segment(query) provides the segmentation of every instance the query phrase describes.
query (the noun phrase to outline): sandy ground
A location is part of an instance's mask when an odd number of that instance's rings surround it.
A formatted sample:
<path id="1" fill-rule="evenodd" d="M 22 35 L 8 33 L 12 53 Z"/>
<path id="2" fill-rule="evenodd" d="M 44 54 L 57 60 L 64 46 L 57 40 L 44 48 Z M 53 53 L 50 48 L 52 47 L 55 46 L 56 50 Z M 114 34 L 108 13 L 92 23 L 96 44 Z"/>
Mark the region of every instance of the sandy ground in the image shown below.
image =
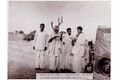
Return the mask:
<path id="1" fill-rule="evenodd" d="M 9 41 L 8 54 L 8 78 L 13 79 L 20 79 L 18 78 L 29 79 L 27 78 L 32 79 L 34 79 L 36 75 L 35 76 L 36 71 L 34 69 L 34 53 L 31 46 L 30 45 L 32 44 L 20 42 L 11 41 L 10 43 Z"/>
<path id="2" fill-rule="evenodd" d="M 34 50 L 32 48 L 33 43 L 31 42 L 26 42 L 22 40 L 22 36 L 21 38 L 20 35 L 11 34 L 9 37 L 8 48 L 8 79 L 35 79 L 36 77 L 36 73 L 49 73 L 49 57 L 47 54 L 44 58 L 45 63 L 44 65 L 45 69 L 43 70 L 35 70 L 34 62 L 35 54 Z M 70 73 L 70 71 L 66 70 L 65 69 L 64 73 Z M 60 72 L 58 73 L 62 73 L 64 72 Z"/>
<path id="3" fill-rule="evenodd" d="M 49 72 L 47 69 L 43 70 L 39 70 L 37 71 L 35 70 L 34 61 L 34 56 L 35 56 L 34 52 L 32 48 L 32 43 L 28 42 L 29 43 L 20 41 L 19 42 L 11 41 L 9 41 L 8 54 L 8 78 L 11 79 L 35 79 L 36 77 L 36 73 Z"/>
<path id="4" fill-rule="evenodd" d="M 45 64 L 44 63 L 45 69 L 43 70 L 35 70 L 34 62 L 35 54 L 33 49 L 32 48 L 32 44 L 31 42 L 15 41 L 9 41 L 8 52 L 8 79 L 35 79 L 36 77 L 36 73 L 49 73 L 49 68 L 48 70 L 49 66 L 49 56 L 45 56 L 44 58 Z M 67 73 L 70 71 L 65 71 L 65 73 Z"/>

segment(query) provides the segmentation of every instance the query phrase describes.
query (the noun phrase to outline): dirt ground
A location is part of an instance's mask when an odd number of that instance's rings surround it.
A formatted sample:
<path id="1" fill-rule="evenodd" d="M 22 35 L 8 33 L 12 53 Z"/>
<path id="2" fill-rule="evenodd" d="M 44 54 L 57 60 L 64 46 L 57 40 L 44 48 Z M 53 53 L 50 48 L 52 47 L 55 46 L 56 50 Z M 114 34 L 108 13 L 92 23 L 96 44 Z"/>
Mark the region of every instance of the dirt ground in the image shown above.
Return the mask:
<path id="1" fill-rule="evenodd" d="M 49 57 L 48 55 L 44 56 L 44 62 L 45 60 L 44 64 L 45 63 L 44 65 L 45 69 L 43 70 L 35 70 L 34 57 L 35 59 L 35 53 L 32 47 L 33 46 L 33 42 L 27 42 L 22 40 L 22 37 L 19 36 L 21 35 L 9 34 L 8 50 L 8 79 L 35 79 L 36 77 L 36 73 L 48 73 L 51 71 L 47 68 L 49 68 Z M 56 72 L 59 73 L 70 73 L 72 72 L 68 70 L 64 70 L 64 72 Z"/>
<path id="2" fill-rule="evenodd" d="M 9 41 L 8 54 L 8 78 L 11 79 L 35 79 L 36 77 L 36 73 L 50 72 L 49 71 L 48 69 L 41 70 L 37 70 L 36 72 L 34 64 L 34 59 L 35 55 L 33 50 L 32 48 L 32 44 L 31 42 L 27 42 L 19 41 L 20 42 L 16 41 L 18 42 L 13 41 Z"/>
<path id="3" fill-rule="evenodd" d="M 33 49 L 32 48 L 32 42 L 16 41 L 9 41 L 8 50 L 8 79 L 35 79 L 36 77 L 36 73 L 49 73 L 50 70 L 48 69 L 49 65 L 49 57 L 47 56 L 45 56 L 44 60 L 46 64 L 44 64 L 45 68 L 44 70 L 35 70 L 34 62 L 35 54 Z M 66 71 L 63 73 L 67 73 L 70 71 Z"/>
<path id="4" fill-rule="evenodd" d="M 29 45 L 33 45 L 32 44 L 20 41 L 18 42 L 13 41 L 9 41 L 8 54 L 8 78 L 11 79 L 22 79 L 20 78 L 27 79 L 34 79 L 36 75 L 35 74 L 36 72 L 34 68 L 34 53 L 31 46 Z"/>

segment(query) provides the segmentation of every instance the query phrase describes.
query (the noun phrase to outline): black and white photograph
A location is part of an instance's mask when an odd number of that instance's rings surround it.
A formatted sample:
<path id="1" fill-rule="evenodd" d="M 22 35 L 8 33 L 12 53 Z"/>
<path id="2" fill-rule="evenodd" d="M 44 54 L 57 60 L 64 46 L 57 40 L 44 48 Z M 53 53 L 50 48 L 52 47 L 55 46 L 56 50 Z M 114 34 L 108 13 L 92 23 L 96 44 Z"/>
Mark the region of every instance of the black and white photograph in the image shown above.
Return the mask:
<path id="1" fill-rule="evenodd" d="M 110 80 L 111 74 L 111 19 L 111 2 L 109 1 L 9 1 L 8 4 L 8 66 L 7 64 L 8 70 L 8 79 L 36 79 L 36 74 L 74 74 L 80 74 L 84 75 L 88 74 L 93 75 L 92 78 L 94 79 L 73 79 L 76 80 Z M 47 79 L 42 79 L 45 80 L 49 80 Z M 67 79 L 70 80 L 74 80 L 72 79 Z M 60 80 L 62 79 L 57 79 Z"/>

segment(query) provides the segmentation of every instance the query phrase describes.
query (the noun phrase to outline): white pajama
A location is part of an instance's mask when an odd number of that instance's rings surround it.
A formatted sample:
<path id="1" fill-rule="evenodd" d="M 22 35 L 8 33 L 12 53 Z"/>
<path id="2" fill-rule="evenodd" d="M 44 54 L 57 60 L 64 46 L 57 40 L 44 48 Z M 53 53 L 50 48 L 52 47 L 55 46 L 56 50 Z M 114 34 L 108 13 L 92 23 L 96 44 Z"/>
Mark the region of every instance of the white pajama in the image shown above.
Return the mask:
<path id="1" fill-rule="evenodd" d="M 50 48 L 50 55 L 49 53 L 50 57 L 50 68 L 51 70 L 55 70 L 59 68 L 59 64 L 60 60 L 59 61 L 61 50 L 60 51 L 61 47 L 61 44 L 60 37 L 59 37 L 55 39 L 50 43 L 50 45 L 49 50 Z M 58 34 L 51 34 L 50 37 L 51 38 L 55 36 L 60 36 L 59 32 Z"/>
<path id="2" fill-rule="evenodd" d="M 73 72 L 81 73 L 82 71 L 82 56 L 84 55 L 85 49 L 85 40 L 84 35 L 82 32 L 78 37 L 76 42 L 72 50 L 73 56 Z"/>
<path id="3" fill-rule="evenodd" d="M 39 68 L 43 69 L 44 68 L 44 64 L 43 60 L 44 56 L 44 51 L 35 51 L 35 68 Z"/>
<path id="4" fill-rule="evenodd" d="M 46 46 L 47 48 L 48 43 L 47 45 L 47 40 L 48 36 L 46 32 L 45 31 L 41 32 L 42 31 L 36 31 L 35 36 L 34 42 L 33 46 L 35 46 L 35 68 L 44 68 L 43 64 L 44 66 L 44 52 L 45 54 L 44 50 Z"/>
<path id="5" fill-rule="evenodd" d="M 64 57 L 61 57 L 61 64 L 60 64 L 62 67 L 64 67 L 64 69 L 68 69 L 72 71 L 72 56 L 70 54 L 71 54 L 72 48 L 73 46 L 72 46 L 72 39 L 73 39 L 73 36 L 72 35 L 69 35 L 67 34 L 63 36 L 63 42 L 66 43 L 62 46 L 62 56 L 64 56 Z M 61 64 L 62 64 L 62 65 Z"/>
<path id="6" fill-rule="evenodd" d="M 50 56 L 50 68 L 51 70 L 55 70 L 59 68 L 59 57 L 57 56 Z"/>

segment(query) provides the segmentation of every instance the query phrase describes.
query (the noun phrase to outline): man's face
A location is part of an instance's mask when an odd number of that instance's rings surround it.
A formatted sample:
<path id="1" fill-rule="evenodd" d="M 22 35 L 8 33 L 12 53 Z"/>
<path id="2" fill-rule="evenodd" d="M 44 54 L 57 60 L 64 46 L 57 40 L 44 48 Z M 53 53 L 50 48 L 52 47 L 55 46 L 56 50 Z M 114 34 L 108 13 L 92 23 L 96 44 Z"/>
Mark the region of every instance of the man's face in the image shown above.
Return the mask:
<path id="1" fill-rule="evenodd" d="M 54 29 L 57 34 L 59 31 L 59 27 L 57 26 L 55 26 Z"/>
<path id="2" fill-rule="evenodd" d="M 44 29 L 44 25 L 40 25 L 40 30 L 43 31 Z"/>
<path id="3" fill-rule="evenodd" d="M 71 34 L 71 30 L 68 30 L 67 32 L 70 36 Z"/>
<path id="4" fill-rule="evenodd" d="M 80 34 L 82 31 L 83 30 L 77 29 L 77 33 Z"/>

